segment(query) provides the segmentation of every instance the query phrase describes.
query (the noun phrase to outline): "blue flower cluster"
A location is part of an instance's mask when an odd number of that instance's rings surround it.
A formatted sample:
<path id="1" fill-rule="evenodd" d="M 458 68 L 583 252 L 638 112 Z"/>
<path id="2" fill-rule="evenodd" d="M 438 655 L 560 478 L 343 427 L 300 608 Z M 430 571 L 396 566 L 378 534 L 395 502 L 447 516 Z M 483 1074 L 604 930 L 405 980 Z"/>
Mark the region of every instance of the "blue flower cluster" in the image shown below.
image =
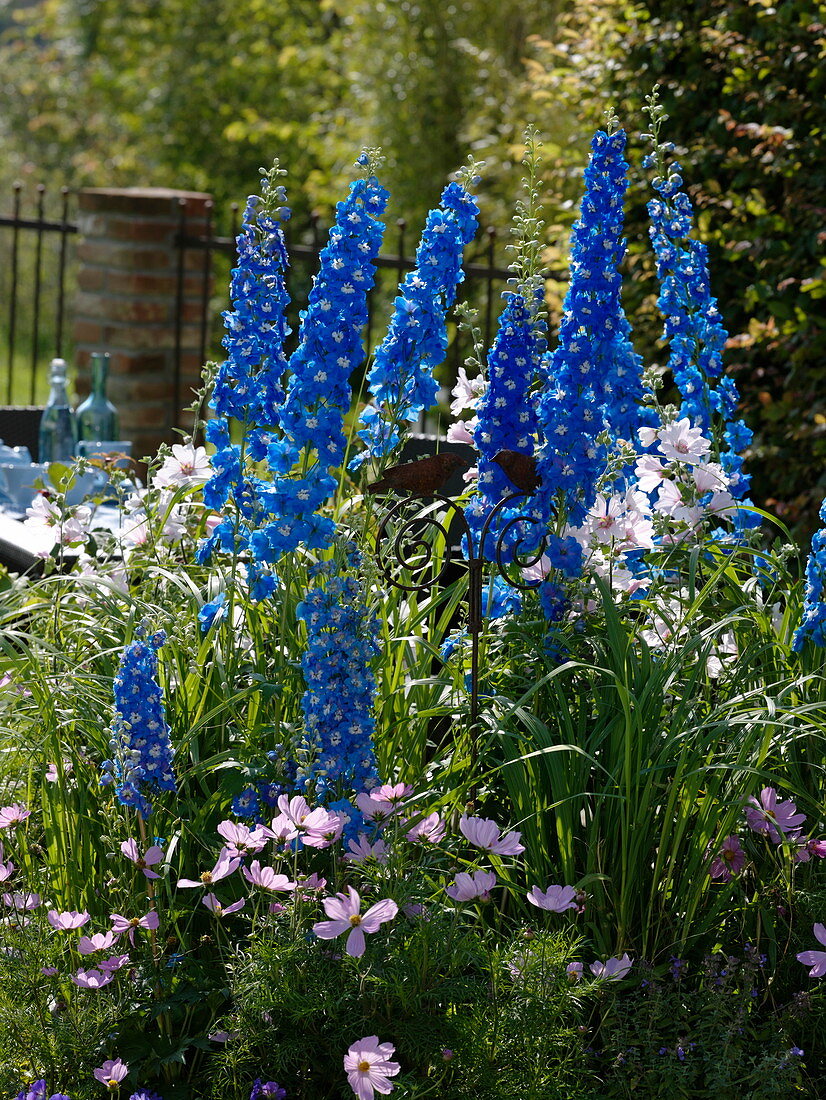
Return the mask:
<path id="1" fill-rule="evenodd" d="M 40 1079 L 25 1087 L 21 1090 L 15 1100 L 47 1100 L 48 1089 L 45 1079 Z M 55 1093 L 48 1098 L 48 1100 L 71 1100 L 66 1094 L 59 1093 Z"/>
<path id="2" fill-rule="evenodd" d="M 599 438 L 607 423 L 631 435 L 635 417 L 629 406 L 642 392 L 638 363 L 629 350 L 628 331 L 620 301 L 621 276 L 616 268 L 624 253 L 622 205 L 626 188 L 625 133 L 620 130 L 610 135 L 598 130 L 591 141 L 592 152 L 585 173 L 585 192 L 579 221 L 573 226 L 571 250 L 571 280 L 565 300 L 558 346 L 549 358 L 547 385 L 539 401 L 538 415 L 541 439 L 537 462 L 541 483 L 537 498 L 547 522 L 561 528 L 566 521 L 574 525 L 582 523 L 595 498 L 598 479 L 604 471 L 607 453 Z M 568 560 L 570 575 L 577 575 L 567 541 L 552 534 L 549 553 Z"/>
<path id="3" fill-rule="evenodd" d="M 488 385 L 477 406 L 477 424 L 472 435 L 479 454 L 477 490 L 464 512 L 476 546 L 480 543 L 482 529 L 491 510 L 499 501 L 517 491 L 493 457 L 503 449 L 533 454 L 538 426 L 533 393 L 538 368 L 545 349 L 545 341 L 523 296 L 512 293 L 506 295 L 506 306 L 500 317 L 496 336 L 487 361 Z M 497 560 L 497 546 L 503 561 L 508 560 L 509 552 L 523 533 L 521 525 L 513 521 L 525 511 L 525 499 L 520 499 L 504 510 L 486 533 L 485 545 L 478 550 L 489 561 Z"/>
<path id="4" fill-rule="evenodd" d="M 301 660 L 307 689 L 302 698 L 305 738 L 297 754 L 298 765 L 297 784 L 307 795 L 322 798 L 338 788 L 357 791 L 375 786 L 378 778 L 372 740 L 375 723 L 373 709 L 376 684 L 370 662 L 378 652 L 377 640 L 378 624 L 365 608 L 358 578 L 351 573 L 336 573 L 334 563 L 326 563 L 316 569 L 317 582 L 306 594 L 296 610 L 296 617 L 306 625 L 308 644 Z"/>
<path id="5" fill-rule="evenodd" d="M 320 258 L 320 265 L 301 324 L 299 345 L 289 362 L 291 376 L 280 420 L 281 437 L 268 445 L 267 458 L 275 479 L 261 491 L 261 498 L 273 519 L 259 526 L 250 538 L 250 549 L 256 561 L 273 564 L 285 553 L 301 545 L 326 550 L 332 543 L 335 527 L 332 519 L 318 515 L 318 510 L 334 492 L 337 484 L 329 470 L 342 464 L 347 446 L 342 420 L 351 403 L 350 376 L 364 361 L 362 330 L 367 320 L 367 295 L 374 282 L 374 262 L 385 230 L 381 218 L 389 195 L 373 176 L 352 183 L 347 200 L 337 205 L 336 218 Z"/>
<path id="6" fill-rule="evenodd" d="M 814 534 L 806 571 L 806 583 L 801 623 L 794 635 L 792 649 L 800 653 L 807 638 L 819 647 L 826 647 L 826 526 L 825 526 Z M 825 499 L 820 510 L 820 519 L 826 525 L 826 501 Z"/>
<path id="7" fill-rule="evenodd" d="M 157 651 L 166 641 L 165 633 L 159 632 L 144 640 L 140 638 L 125 648 L 119 669 L 114 681 L 115 715 L 111 745 L 116 759 L 103 762 L 101 783 L 108 784 L 117 781 L 116 794 L 122 805 L 134 807 L 144 819 L 152 810 L 146 794 L 146 790 L 176 791 L 176 783 L 172 766 L 174 752 L 166 719 L 161 690 L 157 680 Z"/>
<path id="8" fill-rule="evenodd" d="M 691 201 L 685 192 L 679 163 L 673 161 L 666 173 L 653 178 L 652 185 L 659 197 L 647 203 L 652 225 L 649 231 L 656 256 L 657 272 L 661 287 L 658 305 L 664 319 L 663 335 L 669 346 L 668 368 L 682 397 L 680 416 L 686 416 L 708 436 L 715 412 L 723 422 L 720 462 L 731 481 L 731 493 L 737 497 L 745 497 L 751 479 L 743 473 L 742 452 L 751 441 L 752 433 L 741 419 L 736 418 L 738 396 L 735 383 L 728 377 L 721 377 L 727 333 L 715 298 L 711 295 L 708 256 L 705 244 L 691 238 L 693 214 Z M 650 168 L 655 162 L 654 156 L 647 156 L 643 163 Z M 657 147 L 662 151 L 669 151 L 673 146 L 667 144 Z"/>
<path id="9" fill-rule="evenodd" d="M 431 372 L 443 360 L 447 345 L 445 314 L 454 301 L 458 285 L 463 280 L 462 261 L 464 247 L 473 239 L 477 225 L 478 208 L 474 199 L 462 185 L 453 182 L 443 190 L 439 207 L 429 213 L 417 252 L 415 269 L 404 279 L 385 338 L 376 351 L 367 381 L 374 401 L 362 412 L 359 436 L 367 447 L 351 461 L 349 468 L 353 471 L 367 461 L 389 457 L 400 444 L 402 427 L 406 422 L 415 422 L 422 411 L 435 404 L 439 388 Z"/>

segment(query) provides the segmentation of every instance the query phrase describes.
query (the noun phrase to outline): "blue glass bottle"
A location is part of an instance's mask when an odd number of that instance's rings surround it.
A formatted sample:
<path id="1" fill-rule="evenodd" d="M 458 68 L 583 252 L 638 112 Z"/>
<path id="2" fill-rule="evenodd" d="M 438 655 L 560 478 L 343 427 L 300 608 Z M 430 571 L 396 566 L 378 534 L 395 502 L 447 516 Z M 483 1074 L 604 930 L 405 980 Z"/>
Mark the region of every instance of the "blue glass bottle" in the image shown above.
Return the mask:
<path id="1" fill-rule="evenodd" d="M 102 441 L 118 440 L 118 417 L 116 408 L 106 396 L 106 388 L 109 369 L 109 355 L 105 353 L 92 353 L 91 358 L 91 393 L 77 409 L 76 414 L 79 440 Z"/>
<path id="2" fill-rule="evenodd" d="M 66 386 L 66 375 L 67 369 L 65 360 L 58 358 L 51 361 L 50 372 L 50 393 L 42 415 L 39 430 L 39 461 L 69 463 L 73 458 L 75 453 L 77 438 L 75 415 L 71 407 Z"/>

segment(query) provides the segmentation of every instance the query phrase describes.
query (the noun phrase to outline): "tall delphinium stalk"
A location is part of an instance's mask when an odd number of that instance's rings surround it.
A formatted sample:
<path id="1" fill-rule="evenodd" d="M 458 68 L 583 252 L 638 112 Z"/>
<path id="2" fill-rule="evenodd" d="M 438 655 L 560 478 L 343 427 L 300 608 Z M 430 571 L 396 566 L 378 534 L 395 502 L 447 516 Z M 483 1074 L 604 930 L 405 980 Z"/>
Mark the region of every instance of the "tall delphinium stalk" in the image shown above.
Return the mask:
<path id="1" fill-rule="evenodd" d="M 356 470 L 368 461 L 383 467 L 401 446 L 404 431 L 437 401 L 438 385 L 431 372 L 443 359 L 447 348 L 446 313 L 455 300 L 458 286 L 463 279 L 462 262 L 464 248 L 473 238 L 477 225 L 478 208 L 469 188 L 476 179 L 476 167 L 472 164 L 443 190 L 439 207 L 430 212 L 416 254 L 416 268 L 402 281 L 386 336 L 375 353 L 367 382 L 373 401 L 362 412 L 358 434 L 366 448 L 350 462 L 350 470 Z"/>
<path id="2" fill-rule="evenodd" d="M 147 795 L 150 790 L 175 792 L 176 782 L 172 765 L 174 753 L 170 738 L 170 728 L 166 721 L 162 692 L 157 679 L 157 651 L 166 641 L 165 633 L 159 632 L 146 638 L 140 637 L 125 648 L 118 672 L 114 679 L 115 717 L 110 745 L 113 751 L 113 759 L 104 761 L 101 782 L 105 785 L 116 783 L 116 795 L 122 805 L 134 808 L 143 819 L 149 816 L 152 807 Z"/>
<path id="3" fill-rule="evenodd" d="M 826 647 L 826 500 L 824 500 L 819 513 L 824 526 L 814 534 L 807 563 L 802 620 L 794 635 L 792 649 L 800 653 L 807 638 L 820 647 Z"/>
<path id="4" fill-rule="evenodd" d="M 472 436 L 478 454 L 476 492 L 464 511 L 471 530 L 478 543 L 482 529 L 491 511 L 503 498 L 514 493 L 516 488 L 493 458 L 504 449 L 532 456 L 535 449 L 538 426 L 536 410 L 538 371 L 547 346 L 541 244 L 542 221 L 540 215 L 541 146 L 533 130 L 526 131 L 524 163 L 526 196 L 517 203 L 513 229 L 515 258 L 511 265 L 510 291 L 505 294 L 505 308 L 499 319 L 496 336 L 487 359 L 487 383 L 476 404 L 476 418 Z M 515 543 L 528 534 L 522 525 L 511 522 L 519 515 L 530 511 L 530 502 L 522 498 L 503 511 L 487 533 L 485 546 L 479 548 L 488 561 L 507 560 Z"/>
<path id="5" fill-rule="evenodd" d="M 609 436 L 605 434 L 606 423 L 617 422 L 617 369 L 630 366 L 619 299 L 621 278 L 617 267 L 624 252 L 622 207 L 626 188 L 625 132 L 614 128 L 612 119 L 608 131 L 597 131 L 592 139 L 590 160 L 585 172 L 585 188 L 580 217 L 572 229 L 570 280 L 556 349 L 547 358 L 547 376 L 538 407 L 540 438 L 537 467 L 541 482 L 536 498 L 549 528 L 547 552 L 551 567 L 566 577 L 576 577 L 581 569 L 582 551 L 568 529 L 582 524 L 595 501 L 598 483 L 607 466 Z M 551 580 L 543 589 L 546 612 L 558 618 L 561 591 Z M 630 415 L 624 411 L 619 418 L 628 431 Z"/>
<path id="6" fill-rule="evenodd" d="M 644 159 L 644 166 L 655 170 L 652 186 L 659 196 L 647 203 L 652 225 L 649 231 L 656 257 L 657 271 L 661 289 L 657 304 L 664 318 L 663 337 L 669 348 L 668 369 L 681 396 L 680 418 L 685 417 L 706 436 L 716 439 L 720 463 L 727 476 L 729 491 L 737 498 L 745 497 L 750 479 L 743 471 L 742 451 L 750 444 L 752 433 L 736 415 L 738 396 L 735 382 L 723 374 L 723 356 L 727 335 L 716 300 L 711 293 L 707 248 L 693 237 L 693 205 L 684 190 L 679 162 L 666 160 L 675 147 L 659 138 L 667 115 L 655 91 L 646 99 L 651 131 L 646 135 L 652 144 L 652 152 Z M 741 523 L 748 522 L 746 513 L 737 513 Z"/>
<path id="7" fill-rule="evenodd" d="M 287 367 L 283 344 L 289 330 L 284 315 L 289 300 L 284 275 L 289 263 L 281 223 L 289 218 L 285 189 L 276 181 L 284 174 L 276 162 L 269 172 L 262 171 L 261 194 L 249 196 L 237 241 L 238 263 L 231 276 L 231 298 L 234 308 L 223 315 L 227 331 L 222 341 L 228 356 L 218 369 L 211 404 L 217 414 L 205 426 L 206 439 L 216 448 L 211 462 L 215 472 L 203 489 L 205 504 L 224 516 L 199 549 L 197 559 L 205 564 L 217 550 L 237 556 L 248 548 L 250 535 L 267 512 L 259 496 L 264 482 L 248 470 L 248 458 L 258 462 L 265 457 L 283 400 L 282 378 Z M 276 582 L 270 571 L 248 560 L 247 569 L 253 596 L 260 599 L 272 593 Z M 240 444 L 231 443 L 229 420 L 233 418 L 241 422 L 245 431 Z"/>
<path id="8" fill-rule="evenodd" d="M 291 374 L 279 419 L 280 437 L 269 444 L 267 458 L 275 479 L 261 495 L 272 518 L 251 536 L 250 546 L 256 561 L 272 563 L 301 545 L 317 549 L 329 549 L 336 529 L 333 519 L 317 514 L 322 505 L 334 494 L 337 483 L 330 471 L 342 465 L 347 444 L 342 422 L 351 402 L 350 376 L 365 360 L 362 331 L 367 321 L 367 296 L 374 283 L 374 263 L 385 231 L 381 218 L 389 195 L 374 176 L 378 161 L 375 151 L 365 151 L 358 161 L 366 175 L 352 184 L 347 199 L 337 205 L 335 222 L 320 257 L 320 265 L 300 327 L 299 346 L 288 361 Z"/>

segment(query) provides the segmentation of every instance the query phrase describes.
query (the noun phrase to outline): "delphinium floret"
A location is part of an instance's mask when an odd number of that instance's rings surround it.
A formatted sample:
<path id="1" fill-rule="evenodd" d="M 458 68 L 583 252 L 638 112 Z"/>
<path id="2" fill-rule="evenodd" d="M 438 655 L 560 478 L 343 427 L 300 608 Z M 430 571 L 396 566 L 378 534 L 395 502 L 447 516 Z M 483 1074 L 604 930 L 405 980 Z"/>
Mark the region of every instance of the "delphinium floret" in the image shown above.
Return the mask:
<path id="1" fill-rule="evenodd" d="M 151 811 L 149 791 L 176 791 L 176 782 L 172 766 L 174 753 L 166 720 L 162 691 L 157 679 L 157 652 L 167 639 L 163 631 L 145 638 L 140 637 L 125 648 L 119 670 L 114 680 L 115 716 L 110 744 L 114 754 L 113 759 L 104 761 L 102 780 L 103 784 L 116 783 L 116 794 L 121 804 L 132 807 L 145 819 Z"/>
<path id="2" fill-rule="evenodd" d="M 349 469 L 358 469 L 365 461 L 384 462 L 400 447 L 403 430 L 435 403 L 439 387 L 431 372 L 443 360 L 448 344 L 445 318 L 463 278 L 462 261 L 464 248 L 473 238 L 477 225 L 478 207 L 468 188 L 471 180 L 463 177 L 463 182 L 451 182 L 443 191 L 439 207 L 430 211 L 416 255 L 415 269 L 403 280 L 386 335 L 376 351 L 368 377 L 372 401 L 362 413 L 358 434 L 366 448 L 351 461 Z"/>
<path id="3" fill-rule="evenodd" d="M 812 539 L 811 550 L 807 560 L 806 577 L 801 622 L 793 637 L 792 648 L 796 653 L 801 651 L 807 638 L 819 647 L 826 647 L 826 593 L 824 589 L 826 582 L 826 500 L 824 500 L 819 513 L 824 526 L 815 533 Z"/>

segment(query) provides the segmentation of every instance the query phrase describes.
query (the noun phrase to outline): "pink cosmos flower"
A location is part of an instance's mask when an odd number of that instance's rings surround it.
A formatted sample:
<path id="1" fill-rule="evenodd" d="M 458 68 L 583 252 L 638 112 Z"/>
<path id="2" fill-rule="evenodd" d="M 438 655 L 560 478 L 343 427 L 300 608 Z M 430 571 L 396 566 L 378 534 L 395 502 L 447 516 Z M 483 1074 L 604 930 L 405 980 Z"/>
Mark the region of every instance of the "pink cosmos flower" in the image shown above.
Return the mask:
<path id="1" fill-rule="evenodd" d="M 794 856 L 796 862 L 808 862 L 813 855 L 819 858 L 826 858 L 826 839 L 820 839 L 810 838 L 804 842 L 801 842 Z M 2 875 L 2 866 L 0 863 L 0 878 Z"/>
<path id="2" fill-rule="evenodd" d="M 767 836 L 777 845 L 781 844 L 783 839 L 792 840 L 797 838 L 806 819 L 804 814 L 798 813 L 795 803 L 790 800 L 778 802 L 776 790 L 770 786 L 762 789 L 759 802 L 754 798 L 749 798 L 744 811 L 749 828 L 756 832 Z"/>
<path id="3" fill-rule="evenodd" d="M 98 968 L 106 974 L 113 974 L 129 961 L 129 954 L 122 954 L 116 955 L 100 961 Z"/>
<path id="4" fill-rule="evenodd" d="M 119 936 L 127 932 L 130 943 L 134 946 L 134 937 L 136 929 L 155 930 L 159 927 L 159 918 L 157 912 L 150 910 L 147 914 L 141 917 L 127 918 L 119 914 L 109 915 L 113 925 L 113 932 Z"/>
<path id="5" fill-rule="evenodd" d="M 103 988 L 113 981 L 114 974 L 97 969 L 79 969 L 76 974 L 71 976 L 71 981 L 80 988 L 95 990 Z"/>
<path id="6" fill-rule="evenodd" d="M 93 1072 L 95 1079 L 104 1084 L 111 1091 L 118 1091 L 121 1082 L 127 1075 L 129 1067 L 128 1063 L 124 1063 L 119 1059 L 105 1061 L 101 1067 L 96 1068 Z"/>
<path id="7" fill-rule="evenodd" d="M 212 871 L 202 873 L 199 880 L 179 879 L 176 885 L 180 888 L 189 888 L 208 887 L 234 873 L 241 866 L 241 859 L 237 856 L 233 856 L 225 846 L 219 854 L 218 859 Z"/>
<path id="8" fill-rule="evenodd" d="M 583 973 L 583 963 L 580 961 L 573 961 L 566 968 L 566 974 L 569 982 L 575 983 L 581 980 Z"/>
<path id="9" fill-rule="evenodd" d="M 711 863 L 710 870 L 710 878 L 730 882 L 733 876 L 741 871 L 746 862 L 746 855 L 741 847 L 738 835 L 729 835 L 722 843 L 721 850 Z"/>
<path id="10" fill-rule="evenodd" d="M 54 783 L 59 782 L 60 776 L 56 763 L 50 763 L 44 777 L 49 782 Z M 73 764 L 69 761 L 63 761 L 63 772 L 64 776 L 68 776 L 73 770 Z"/>
<path id="11" fill-rule="evenodd" d="M 490 890 L 496 885 L 496 875 L 492 872 L 485 872 L 480 870 L 473 873 L 459 872 L 452 883 L 445 887 L 445 892 L 456 901 L 461 902 L 471 900 L 478 897 L 487 900 L 490 894 Z"/>
<path id="12" fill-rule="evenodd" d="M 433 812 L 415 824 L 405 835 L 408 840 L 415 843 L 422 843 L 437 844 L 444 838 L 446 827 L 444 822 L 437 813 Z"/>
<path id="13" fill-rule="evenodd" d="M 289 880 L 286 875 L 276 873 L 273 868 L 267 866 L 261 867 L 260 862 L 256 860 L 251 863 L 250 868 L 242 867 L 242 875 L 252 884 L 271 891 L 291 891 L 295 889 L 296 883 Z"/>
<path id="14" fill-rule="evenodd" d="M 40 967 L 40 973 L 44 976 L 49 977 L 53 977 L 58 975 L 59 971 L 56 967 Z"/>
<path id="15" fill-rule="evenodd" d="M 380 839 L 373 843 L 364 833 L 360 833 L 357 841 L 352 839 L 348 843 L 349 852 L 345 854 L 344 859 L 357 864 L 372 859 L 379 863 L 386 864 L 388 857 L 388 851 L 386 843 Z"/>
<path id="16" fill-rule="evenodd" d="M 2 896 L 3 903 L 8 907 L 20 912 L 24 912 L 32 910 L 41 905 L 41 898 L 39 894 L 30 892 L 15 892 L 11 893 L 4 893 Z"/>
<path id="17" fill-rule="evenodd" d="M 3 856 L 2 845 L 0 845 L 0 882 L 4 882 L 11 878 L 16 868 L 10 859 L 7 863 L 2 862 Z"/>
<path id="18" fill-rule="evenodd" d="M 328 811 L 322 807 L 318 807 L 305 817 L 301 837 L 305 846 L 321 849 L 329 846 L 341 836 L 345 822 L 343 817 L 337 813 Z"/>
<path id="19" fill-rule="evenodd" d="M 211 893 L 207 893 L 200 901 L 205 906 L 218 918 L 229 915 L 238 911 L 244 907 L 245 903 L 245 899 L 243 898 L 225 907 L 219 902 L 215 894 Z"/>
<path id="20" fill-rule="evenodd" d="M 826 975 L 826 952 L 822 951 L 808 950 L 796 955 L 798 961 L 813 968 L 809 971 L 809 978 L 818 978 Z M 820 922 L 813 925 L 814 936 L 822 945 L 826 946 L 826 926 Z"/>
<path id="21" fill-rule="evenodd" d="M 626 976 L 633 964 L 633 960 L 631 960 L 626 952 L 620 959 L 613 957 L 608 959 L 606 962 L 596 961 L 590 964 L 590 970 L 595 977 L 613 980 L 618 980 Z"/>
<path id="22" fill-rule="evenodd" d="M 252 830 L 246 825 L 227 820 L 220 823 L 216 830 L 226 843 L 226 848 L 232 856 L 242 857 L 248 853 L 258 853 L 265 847 L 269 832 L 263 826 L 259 826 Z"/>
<path id="23" fill-rule="evenodd" d="M 20 824 L 30 816 L 31 812 L 21 803 L 18 803 L 0 808 L 0 829 L 8 828 Z"/>
<path id="24" fill-rule="evenodd" d="M 108 931 L 104 933 L 97 933 L 90 937 L 86 936 L 81 937 L 78 943 L 77 948 L 80 954 L 84 956 L 108 949 L 115 943 L 117 937 L 114 931 Z"/>
<path id="25" fill-rule="evenodd" d="M 55 930 L 66 931 L 73 930 L 81 927 L 87 923 L 90 918 L 87 911 L 79 912 L 75 911 L 59 912 L 53 910 L 47 911 L 47 919 L 49 923 Z"/>
<path id="26" fill-rule="evenodd" d="M 269 838 L 274 840 L 278 845 L 282 846 L 287 844 L 298 836 L 298 829 L 292 819 L 285 814 L 282 813 L 273 819 L 270 828 L 266 830 Z"/>
<path id="27" fill-rule="evenodd" d="M 327 885 L 327 880 L 315 873 L 308 876 L 299 876 L 295 896 L 305 900 L 323 892 Z"/>
<path id="28" fill-rule="evenodd" d="M 135 864 L 143 873 L 147 879 L 160 879 L 159 875 L 150 868 L 162 861 L 164 854 L 162 849 L 158 846 L 154 845 L 148 848 L 142 856 L 135 840 L 129 839 L 121 844 L 120 848 L 124 856 Z"/>
<path id="29" fill-rule="evenodd" d="M 392 1043 L 379 1043 L 378 1036 L 370 1036 L 361 1039 L 350 1046 L 344 1058 L 344 1068 L 351 1088 L 359 1100 L 373 1100 L 374 1093 L 389 1094 L 394 1087 L 387 1078 L 397 1075 L 401 1068 L 399 1063 L 390 1061 L 396 1049 Z"/>
<path id="30" fill-rule="evenodd" d="M 578 909 L 577 892 L 575 888 L 567 885 L 550 885 L 545 892 L 541 891 L 535 885 L 527 895 L 527 899 L 531 904 L 548 911 L 560 914 L 569 909 Z"/>
<path id="31" fill-rule="evenodd" d="M 371 793 L 361 792 L 356 797 L 356 804 L 365 819 L 381 823 L 389 819 L 396 811 L 394 804 L 388 800 L 375 798 Z"/>
<path id="32" fill-rule="evenodd" d="M 383 784 L 377 788 L 373 788 L 369 793 L 374 800 L 382 802 L 388 802 L 394 805 L 399 805 L 408 799 L 413 792 L 412 786 L 404 783 L 399 783 L 395 784 Z"/>
<path id="33" fill-rule="evenodd" d="M 520 841 L 520 833 L 513 831 L 508 833 L 500 839 L 500 830 L 494 820 L 463 816 L 460 820 L 459 825 L 460 830 L 469 842 L 487 852 L 502 855 L 517 855 L 525 850 Z"/>
<path id="34" fill-rule="evenodd" d="M 321 939 L 333 939 L 345 932 L 349 933 L 347 938 L 345 950 L 352 957 L 362 957 L 366 948 L 365 933 L 375 933 L 382 924 L 394 918 L 399 910 L 396 903 L 390 899 L 384 899 L 374 904 L 362 916 L 360 912 L 361 900 L 358 892 L 352 887 L 348 887 L 348 894 L 339 893 L 334 896 L 323 899 L 323 905 L 326 913 L 332 920 L 319 922 L 313 925 L 313 932 Z"/>

